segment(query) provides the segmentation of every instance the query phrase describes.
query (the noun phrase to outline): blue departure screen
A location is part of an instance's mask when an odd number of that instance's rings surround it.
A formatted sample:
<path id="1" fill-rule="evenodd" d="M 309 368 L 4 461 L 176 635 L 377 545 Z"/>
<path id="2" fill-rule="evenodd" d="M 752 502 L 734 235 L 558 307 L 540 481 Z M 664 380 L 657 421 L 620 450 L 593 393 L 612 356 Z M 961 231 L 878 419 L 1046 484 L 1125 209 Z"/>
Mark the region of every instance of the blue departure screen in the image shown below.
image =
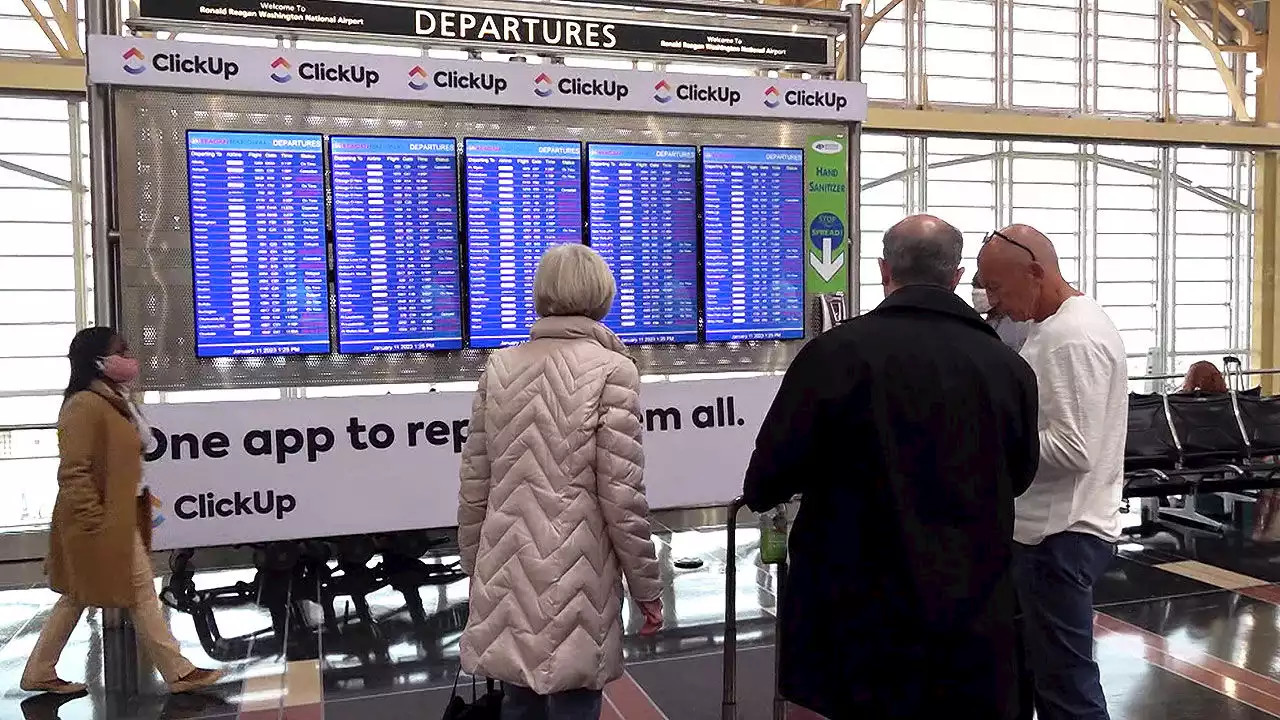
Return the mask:
<path id="1" fill-rule="evenodd" d="M 582 242 L 581 147 L 575 142 L 467 139 L 465 146 L 465 164 L 470 346 L 478 348 L 492 348 L 524 342 L 536 317 L 532 297 L 533 278 L 540 258 L 547 249 L 556 244 Z"/>
<path id="2" fill-rule="evenodd" d="M 188 135 L 188 156 L 195 319 L 195 350 L 198 357 L 210 357 L 324 353 L 330 350 L 322 136 L 318 135 L 190 131 Z"/>
<path id="3" fill-rule="evenodd" d="M 708 342 L 783 339 L 799 339 L 804 337 L 803 151 L 779 149 L 703 147 L 704 274 L 705 336 Z"/>
<path id="4" fill-rule="evenodd" d="M 459 262 L 456 141 L 452 139 L 341 137 L 330 137 L 330 155 L 336 259 L 337 324 L 339 352 L 347 353 L 446 350 L 462 348 L 461 281 Z"/>
<path id="5" fill-rule="evenodd" d="M 591 246 L 603 256 L 614 274 L 619 289 L 605 322 L 626 343 L 660 343 L 697 342 L 697 222 L 696 147 L 592 144 L 588 146 L 589 237 Z"/>

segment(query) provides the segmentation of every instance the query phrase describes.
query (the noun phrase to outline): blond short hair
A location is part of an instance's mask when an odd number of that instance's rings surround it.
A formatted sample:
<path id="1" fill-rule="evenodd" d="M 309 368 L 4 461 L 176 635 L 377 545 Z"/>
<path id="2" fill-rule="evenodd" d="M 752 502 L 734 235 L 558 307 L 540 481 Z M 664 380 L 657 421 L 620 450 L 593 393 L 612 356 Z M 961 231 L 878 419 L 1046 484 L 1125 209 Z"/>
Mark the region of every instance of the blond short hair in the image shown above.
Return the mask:
<path id="1" fill-rule="evenodd" d="M 616 284 L 608 266 L 598 253 L 584 245 L 575 242 L 553 246 L 541 258 L 534 280 L 533 295 L 535 310 L 539 316 L 585 316 L 598 321 L 603 319 L 611 307 L 616 291 Z"/>

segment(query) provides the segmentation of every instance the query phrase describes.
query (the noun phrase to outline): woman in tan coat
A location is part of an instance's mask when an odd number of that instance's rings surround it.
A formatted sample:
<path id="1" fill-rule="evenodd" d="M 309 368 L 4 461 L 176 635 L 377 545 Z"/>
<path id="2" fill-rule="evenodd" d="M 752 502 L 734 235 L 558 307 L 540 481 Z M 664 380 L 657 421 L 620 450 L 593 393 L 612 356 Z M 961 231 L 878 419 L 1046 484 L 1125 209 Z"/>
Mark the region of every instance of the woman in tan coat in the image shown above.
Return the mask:
<path id="1" fill-rule="evenodd" d="M 593 251 L 577 243 L 553 247 L 540 261 L 532 298 L 540 319 L 533 325 L 530 342 L 492 354 L 478 385 L 467 443 L 462 458 L 459 527 L 462 568 L 471 577 L 469 622 L 459 645 L 465 671 L 505 682 L 504 719 L 583 720 L 599 718 L 603 686 L 622 675 L 622 577 L 645 618 L 644 634 L 655 632 L 662 626 L 661 582 L 650 530 L 644 487 L 638 372 L 618 338 L 600 322 L 612 304 L 616 286 L 605 262 Z"/>
<path id="2" fill-rule="evenodd" d="M 58 422 L 59 484 L 50 531 L 50 548 L 46 563 L 51 588 L 61 594 L 46 620 L 20 681 L 22 691 L 76 694 L 85 691 L 85 685 L 58 679 L 55 667 L 69 637 L 86 607 L 128 608 L 141 641 L 172 692 L 186 692 L 215 684 L 222 673 L 196 668 L 183 657 L 165 621 L 156 593 L 149 555 L 151 519 L 149 495 L 141 485 L 143 441 L 151 435 L 141 414 L 129 399 L 127 387 L 138 376 L 138 363 L 122 338 L 109 327 L 94 327 L 80 331 L 71 342 L 69 353 L 71 372 Z"/>

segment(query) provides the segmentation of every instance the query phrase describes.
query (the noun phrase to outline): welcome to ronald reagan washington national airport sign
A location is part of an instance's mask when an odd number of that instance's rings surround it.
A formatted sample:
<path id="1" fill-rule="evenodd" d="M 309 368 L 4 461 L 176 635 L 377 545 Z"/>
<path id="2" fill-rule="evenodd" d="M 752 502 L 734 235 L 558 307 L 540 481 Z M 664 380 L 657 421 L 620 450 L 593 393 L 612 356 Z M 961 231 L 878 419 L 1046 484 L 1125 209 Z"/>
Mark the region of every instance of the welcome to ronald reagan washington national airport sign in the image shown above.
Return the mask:
<path id="1" fill-rule="evenodd" d="M 211 0 L 204 2 L 181 0 L 140 0 L 140 13 L 144 19 L 214 23 L 230 26 L 322 31 L 370 35 L 401 36 L 459 43 L 471 42 L 544 50 L 551 49 L 612 52 L 787 64 L 824 65 L 832 61 L 833 41 L 830 35 L 774 32 L 680 24 L 651 23 L 607 18 L 588 18 L 546 13 L 467 10 L 407 2 L 366 2 L 362 0 L 310 0 L 302 3 L 253 0 Z"/>

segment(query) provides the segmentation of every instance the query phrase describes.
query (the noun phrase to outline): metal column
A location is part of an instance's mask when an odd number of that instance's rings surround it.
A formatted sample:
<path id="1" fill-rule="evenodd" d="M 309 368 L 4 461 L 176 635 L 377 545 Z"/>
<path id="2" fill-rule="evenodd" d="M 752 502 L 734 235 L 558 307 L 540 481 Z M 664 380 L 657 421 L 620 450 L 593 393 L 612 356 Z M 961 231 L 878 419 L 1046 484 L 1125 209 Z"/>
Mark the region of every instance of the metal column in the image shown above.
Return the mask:
<path id="1" fill-rule="evenodd" d="M 108 86 L 90 84 L 88 90 L 90 169 L 91 244 L 93 259 L 95 322 L 100 325 L 118 325 L 119 305 L 116 267 L 118 263 L 117 210 L 115 198 L 114 125 L 114 91 Z M 95 0 L 85 5 L 87 34 L 120 34 L 120 3 L 112 0 Z"/>
<path id="2" fill-rule="evenodd" d="M 847 277 L 848 317 L 855 317 L 862 312 L 860 295 L 861 281 L 861 249 L 860 194 L 861 189 L 860 166 L 860 154 L 862 123 L 850 123 L 848 127 L 848 146 L 847 150 L 848 174 L 847 194 L 848 198 L 848 229 L 849 239 L 845 254 L 849 266 Z M 861 4 L 854 4 L 848 7 L 849 16 L 846 34 L 846 81 L 860 81 L 861 55 L 861 33 L 863 12 Z"/>
<path id="3" fill-rule="evenodd" d="M 114 127 L 115 123 L 114 90 L 108 86 L 90 84 L 88 88 L 91 229 L 91 244 L 93 261 L 95 324 L 117 326 L 119 320 L 118 271 L 119 255 L 115 167 Z M 120 609 L 103 609 L 102 616 L 104 681 L 109 697 L 121 698 L 122 702 L 136 695 L 139 675 L 135 630 L 127 615 Z M 121 31 L 120 4 L 117 0 L 94 0 L 85 4 L 87 34 L 119 35 Z"/>

